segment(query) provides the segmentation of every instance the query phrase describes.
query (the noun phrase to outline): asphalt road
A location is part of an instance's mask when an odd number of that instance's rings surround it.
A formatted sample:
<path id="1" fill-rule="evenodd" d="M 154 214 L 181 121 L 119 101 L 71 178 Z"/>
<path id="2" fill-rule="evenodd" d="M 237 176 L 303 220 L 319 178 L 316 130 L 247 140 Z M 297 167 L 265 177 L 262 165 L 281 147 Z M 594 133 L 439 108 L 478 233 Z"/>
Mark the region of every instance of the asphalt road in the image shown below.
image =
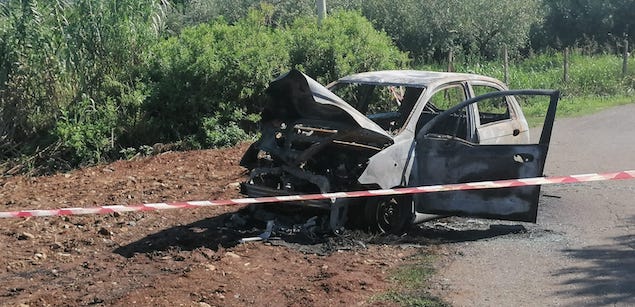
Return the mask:
<path id="1" fill-rule="evenodd" d="M 522 224 L 529 231 L 518 234 L 494 234 L 484 239 L 451 243 L 451 259 L 440 270 L 434 281 L 441 285 L 438 294 L 455 306 L 635 306 L 635 180 L 550 186 L 543 186 L 540 210 L 537 224 Z M 545 172 L 548 176 L 618 171 L 635 169 L 635 103 L 583 117 L 556 120 Z"/>

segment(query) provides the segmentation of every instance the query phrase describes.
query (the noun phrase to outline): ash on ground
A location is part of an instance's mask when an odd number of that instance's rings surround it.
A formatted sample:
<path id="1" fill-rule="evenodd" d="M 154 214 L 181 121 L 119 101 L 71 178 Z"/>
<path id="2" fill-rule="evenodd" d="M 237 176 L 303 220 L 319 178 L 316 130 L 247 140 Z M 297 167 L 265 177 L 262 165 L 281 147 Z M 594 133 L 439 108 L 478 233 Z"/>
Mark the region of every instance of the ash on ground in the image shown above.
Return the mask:
<path id="1" fill-rule="evenodd" d="M 401 235 L 388 234 L 356 229 L 347 229 L 339 234 L 324 230 L 329 218 L 325 215 L 312 215 L 305 212 L 292 214 L 257 210 L 246 208 L 235 213 L 228 218 L 224 226 L 235 231 L 250 235 L 238 239 L 239 243 L 262 241 L 266 244 L 291 248 L 307 254 L 329 255 L 334 252 L 343 251 L 354 251 L 367 248 L 368 244 L 396 245 L 402 248 L 419 248 L 433 244 L 481 240 L 512 236 L 535 235 L 540 232 L 533 224 L 495 221 L 471 218 L 447 217 L 412 226 L 407 232 Z"/>

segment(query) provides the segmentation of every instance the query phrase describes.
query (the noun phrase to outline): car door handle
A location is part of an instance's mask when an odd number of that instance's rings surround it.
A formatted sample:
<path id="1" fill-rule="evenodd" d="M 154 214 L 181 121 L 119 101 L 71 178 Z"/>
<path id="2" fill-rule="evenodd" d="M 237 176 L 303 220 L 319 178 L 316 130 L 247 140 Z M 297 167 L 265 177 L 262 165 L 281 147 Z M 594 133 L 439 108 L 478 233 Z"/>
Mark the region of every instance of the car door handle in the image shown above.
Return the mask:
<path id="1" fill-rule="evenodd" d="M 513 136 L 518 136 L 520 134 L 520 130 L 518 129 L 514 129 L 513 132 Z"/>

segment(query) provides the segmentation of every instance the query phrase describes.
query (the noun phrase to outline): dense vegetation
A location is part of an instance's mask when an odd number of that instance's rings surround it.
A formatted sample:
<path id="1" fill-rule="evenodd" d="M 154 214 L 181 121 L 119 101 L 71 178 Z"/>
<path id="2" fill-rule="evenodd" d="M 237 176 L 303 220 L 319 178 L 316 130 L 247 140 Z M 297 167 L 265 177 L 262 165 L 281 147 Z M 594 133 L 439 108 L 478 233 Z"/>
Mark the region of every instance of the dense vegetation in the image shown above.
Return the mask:
<path id="1" fill-rule="evenodd" d="M 63 169 L 155 150 L 150 145 L 161 143 L 183 148 L 227 146 L 246 138 L 253 132 L 263 98 L 261 94 L 268 82 L 290 68 L 297 67 L 324 83 L 353 72 L 408 67 L 433 67 L 441 70 L 451 50 L 456 56 L 456 70 L 477 72 L 502 78 L 500 56 L 504 45 L 512 56 L 511 87 L 561 88 L 570 97 L 631 95 L 635 84 L 632 70 L 626 75 L 621 74 L 620 52 L 626 39 L 633 45 L 635 12 L 635 0 L 602 2 L 587 0 L 470 0 L 466 1 L 450 0 L 328 0 L 329 17 L 318 27 L 314 0 L 56 0 L 39 2 L 34 0 L 0 0 L 0 161 L 21 167 L 12 170 L 42 169 L 47 170 Z M 571 81 L 563 84 L 559 49 L 569 46 L 575 50 L 571 65 Z"/>
<path id="2" fill-rule="evenodd" d="M 531 44 L 536 48 L 553 47 L 553 48 L 579 46 L 589 49 L 594 52 L 604 52 L 615 48 L 620 49 L 624 39 L 628 38 L 632 44 L 635 37 L 635 0 L 615 0 L 607 1 L 585 0 L 550 0 L 544 2 L 544 8 L 547 13 L 542 24 L 536 25 Z"/>
<path id="3" fill-rule="evenodd" d="M 449 49 L 462 50 L 470 54 L 492 56 L 499 52 L 501 46 L 506 43 L 513 50 L 525 47 L 528 39 L 531 26 L 539 23 L 542 17 L 539 11 L 541 0 L 507 0 L 503 1 L 473 0 L 466 1 L 458 0 L 400 0 L 396 1 L 378 0 L 327 0 L 330 11 L 345 10 L 356 10 L 372 22 L 376 29 L 384 31 L 392 37 L 399 48 L 410 53 L 414 58 L 432 59 L 444 56 Z M 316 0 L 279 1 L 273 0 L 210 0 L 206 1 L 194 0 L 178 4 L 180 14 L 176 14 L 173 30 L 178 31 L 181 25 L 193 24 L 219 16 L 223 16 L 233 23 L 244 16 L 249 8 L 257 6 L 261 3 L 275 3 L 274 10 L 269 23 L 274 26 L 288 25 L 295 17 L 314 13 Z"/>

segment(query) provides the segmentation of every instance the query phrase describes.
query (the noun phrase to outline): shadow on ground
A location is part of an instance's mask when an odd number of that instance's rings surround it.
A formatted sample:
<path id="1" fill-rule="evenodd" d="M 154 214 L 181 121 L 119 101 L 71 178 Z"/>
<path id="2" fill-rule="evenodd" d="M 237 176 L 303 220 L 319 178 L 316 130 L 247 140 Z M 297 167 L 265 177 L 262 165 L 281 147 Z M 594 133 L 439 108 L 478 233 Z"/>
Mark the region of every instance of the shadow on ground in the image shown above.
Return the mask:
<path id="1" fill-rule="evenodd" d="M 626 235 L 613 238 L 614 244 L 591 246 L 580 249 L 569 249 L 562 251 L 571 258 L 584 261 L 583 265 L 563 269 L 557 272 L 556 276 L 564 276 L 568 278 L 566 284 L 575 284 L 579 290 L 560 294 L 572 296 L 591 296 L 597 299 L 586 305 L 605 305 L 624 304 L 629 305 L 635 303 L 635 235 Z M 635 217 L 632 217 L 625 227 L 631 227 L 635 222 Z"/>
<path id="2" fill-rule="evenodd" d="M 365 248 L 367 244 L 386 244 L 390 245 L 421 246 L 436 244 L 473 241 L 526 232 L 525 226 L 519 225 L 491 225 L 483 223 L 476 225 L 458 222 L 452 218 L 442 223 L 425 224 L 413 228 L 407 234 L 399 236 L 395 235 L 377 234 L 359 230 L 347 230 L 342 236 L 336 236 L 329 233 L 317 235 L 308 235 L 304 232 L 284 231 L 275 231 L 270 244 L 290 247 L 305 253 L 310 253 L 326 255 L 339 250 L 353 250 Z M 114 252 L 125 257 L 131 257 L 137 254 L 152 254 L 172 250 L 182 250 L 189 251 L 203 247 L 217 251 L 221 248 L 230 248 L 238 245 L 242 238 L 256 237 L 264 232 L 267 223 L 255 220 L 245 220 L 240 211 L 236 213 L 229 213 L 202 220 L 186 225 L 178 226 L 163 230 L 126 245 L 116 248 Z"/>
<path id="3" fill-rule="evenodd" d="M 484 226 L 476 227 L 472 226 L 452 227 L 452 228 L 428 226 L 424 225 L 414 232 L 409 232 L 410 236 L 427 238 L 432 243 L 452 243 L 476 241 L 494 238 L 507 235 L 523 233 L 527 232 L 527 229 L 522 225 L 491 224 L 487 224 Z"/>
<path id="4" fill-rule="evenodd" d="M 253 237 L 260 234 L 263 230 L 256 227 L 241 227 L 234 225 L 231 220 L 233 213 L 226 213 L 210 218 L 205 219 L 189 224 L 172 227 L 147 236 L 139 240 L 123 246 L 118 247 L 114 252 L 125 257 L 131 257 L 135 254 L 151 254 L 155 252 L 177 249 L 190 251 L 202 247 L 209 248 L 216 251 L 220 248 L 227 248 L 236 246 L 241 238 L 248 237 Z"/>

